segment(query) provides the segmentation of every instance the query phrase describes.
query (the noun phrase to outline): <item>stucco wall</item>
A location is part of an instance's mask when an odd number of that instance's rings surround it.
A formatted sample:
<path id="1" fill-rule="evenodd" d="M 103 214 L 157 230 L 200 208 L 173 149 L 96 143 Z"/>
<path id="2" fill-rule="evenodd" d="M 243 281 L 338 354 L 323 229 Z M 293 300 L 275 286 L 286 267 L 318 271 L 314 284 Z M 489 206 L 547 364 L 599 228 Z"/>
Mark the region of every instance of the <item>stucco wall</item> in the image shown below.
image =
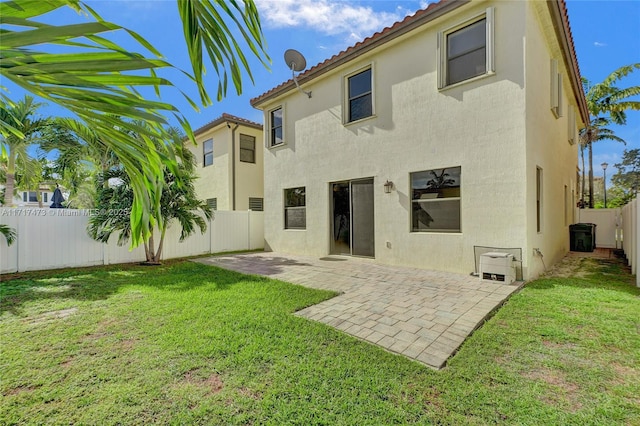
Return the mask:
<path id="1" fill-rule="evenodd" d="M 231 131 L 225 124 L 206 131 L 196 136 L 197 146 L 190 145 L 189 148 L 194 154 L 196 158 L 196 171 L 199 176 L 194 185 L 197 194 L 199 198 L 205 200 L 211 198 L 217 198 L 217 210 L 231 210 L 230 188 L 231 182 L 230 154 L 231 138 Z M 213 164 L 203 167 L 203 143 L 209 139 L 213 139 Z"/>
<path id="2" fill-rule="evenodd" d="M 282 106 L 284 113 L 284 145 L 265 150 L 265 238 L 267 248 L 277 251 L 322 256 L 331 252 L 331 182 L 363 178 L 374 178 L 375 257 L 378 262 L 468 273 L 474 270 L 474 245 L 522 249 L 524 279 L 531 279 L 543 270 L 541 258 L 533 256 L 533 248 L 539 248 L 548 267 L 568 250 L 568 224 L 572 222 L 577 158 L 577 146 L 568 144 L 567 104 L 571 88 L 563 63 L 559 69 L 567 80 L 564 85 L 564 117 L 555 118 L 550 109 L 550 58 L 559 52 L 559 45 L 544 38 L 554 37 L 544 2 L 473 2 L 377 48 L 315 79 L 303 89 L 313 91 L 312 99 L 294 90 L 263 105 L 267 124 L 270 110 Z M 438 91 L 437 34 L 485 11 L 487 7 L 495 7 L 495 73 Z M 461 233 L 411 232 L 410 172 L 461 166 Z M 374 117 L 351 124 L 343 124 L 344 78 L 368 65 L 373 69 Z M 306 187 L 306 230 L 284 230 L 284 194 L 285 188 Z M 538 233 L 536 225 L 536 167 L 543 169 L 542 232 Z M 396 185 L 390 194 L 384 194 L 383 185 L 388 179 Z"/>
<path id="3" fill-rule="evenodd" d="M 256 198 L 264 198 L 264 183 L 263 178 L 264 174 L 264 147 L 262 130 L 241 126 L 235 131 L 236 140 L 235 147 L 236 171 L 236 210 L 249 210 L 249 197 Z M 255 163 L 240 162 L 240 145 L 239 140 L 240 134 L 252 136 L 256 138 L 256 144 Z"/>
<path id="4" fill-rule="evenodd" d="M 437 33 L 480 13 L 492 4 L 483 2 L 462 7 L 424 27 L 385 45 L 316 80 L 304 89 L 313 91 L 312 99 L 295 91 L 263 107 L 267 111 L 282 104 L 284 109 L 285 145 L 265 152 L 265 236 L 267 247 L 277 251 L 322 256 L 330 251 L 330 182 L 369 177 L 374 177 L 375 229 L 375 258 L 380 262 L 468 273 L 474 269 L 473 245 L 523 248 L 527 245 L 527 174 L 523 45 L 525 35 L 526 11 L 520 2 L 495 2 L 495 74 L 441 91 L 437 90 Z M 462 167 L 462 233 L 410 233 L 411 198 L 409 176 L 412 172 L 456 166 Z M 343 85 L 345 75 L 369 65 L 373 67 L 375 117 L 348 125 L 342 123 Z M 284 230 L 283 189 L 306 186 L 307 230 Z M 396 186 L 390 195 L 383 192 L 383 185 L 388 178 Z"/>
<path id="5" fill-rule="evenodd" d="M 526 200 L 528 223 L 528 242 L 525 252 L 525 265 L 529 278 L 534 278 L 564 256 L 569 250 L 569 226 L 573 221 L 573 213 L 577 197 L 575 193 L 578 155 L 578 144 L 569 144 L 569 105 L 575 105 L 559 45 L 553 35 L 554 30 L 545 10 L 546 6 L 544 2 L 527 3 L 526 42 L 526 64 L 527 158 L 526 170 L 527 178 Z M 563 107 L 563 115 L 557 119 L 551 110 L 551 58 L 558 59 L 558 71 L 563 77 L 563 90 L 561 102 Z M 542 224 L 541 233 L 536 230 L 536 170 L 537 166 L 543 170 L 542 201 Z M 543 256 L 534 255 L 534 248 L 539 248 Z M 569 214 L 565 218 L 565 204 Z M 567 189 L 567 196 L 565 200 L 565 185 Z"/>

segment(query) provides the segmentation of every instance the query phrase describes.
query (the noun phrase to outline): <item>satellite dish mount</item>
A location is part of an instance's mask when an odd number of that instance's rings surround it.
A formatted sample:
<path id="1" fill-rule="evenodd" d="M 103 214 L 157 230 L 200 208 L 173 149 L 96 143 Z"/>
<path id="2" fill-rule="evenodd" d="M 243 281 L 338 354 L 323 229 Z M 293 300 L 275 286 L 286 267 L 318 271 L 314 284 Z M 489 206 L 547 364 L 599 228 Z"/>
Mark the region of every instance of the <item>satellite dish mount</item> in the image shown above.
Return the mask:
<path id="1" fill-rule="evenodd" d="M 312 97 L 312 91 L 303 91 L 298 82 L 296 77 L 295 72 L 300 72 L 306 68 L 306 61 L 303 55 L 299 52 L 293 49 L 289 49 L 285 51 L 284 58 L 287 65 L 292 71 L 292 77 L 294 82 L 296 86 L 299 91 L 305 94 L 310 98 Z"/>

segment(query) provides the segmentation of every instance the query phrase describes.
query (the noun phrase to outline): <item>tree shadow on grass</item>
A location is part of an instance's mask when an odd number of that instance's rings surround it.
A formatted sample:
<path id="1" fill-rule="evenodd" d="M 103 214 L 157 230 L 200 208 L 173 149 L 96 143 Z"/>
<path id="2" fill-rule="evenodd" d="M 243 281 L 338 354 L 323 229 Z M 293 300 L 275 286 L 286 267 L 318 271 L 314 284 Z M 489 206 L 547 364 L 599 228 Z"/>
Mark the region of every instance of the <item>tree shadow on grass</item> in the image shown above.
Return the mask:
<path id="1" fill-rule="evenodd" d="M 161 265 L 150 267 L 137 264 L 123 264 L 94 267 L 32 272 L 3 276 L 0 285 L 0 316 L 6 312 L 23 317 L 23 306 L 28 303 L 50 300 L 62 300 L 91 301 L 104 300 L 119 292 L 123 287 L 140 286 L 175 292 L 189 291 L 204 286 L 209 286 L 211 291 L 223 291 L 239 283 L 266 280 L 257 276 L 250 276 L 216 267 L 180 260 L 168 261 Z"/>

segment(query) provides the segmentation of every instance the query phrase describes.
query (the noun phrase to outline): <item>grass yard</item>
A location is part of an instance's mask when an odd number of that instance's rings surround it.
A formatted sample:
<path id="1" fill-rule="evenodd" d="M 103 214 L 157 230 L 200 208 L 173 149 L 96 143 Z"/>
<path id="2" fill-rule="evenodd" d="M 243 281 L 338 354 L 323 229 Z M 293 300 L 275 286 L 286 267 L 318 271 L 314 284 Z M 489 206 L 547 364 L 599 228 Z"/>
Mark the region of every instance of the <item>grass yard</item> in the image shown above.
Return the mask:
<path id="1" fill-rule="evenodd" d="M 529 284 L 467 340 L 445 370 L 435 371 L 325 326 L 294 316 L 293 312 L 333 296 L 329 293 L 189 262 L 170 262 L 161 267 L 117 266 L 25 274 L 20 277 L 3 277 L 0 286 L 0 424 L 296 424 L 301 425 L 472 424 L 590 425 L 640 425 L 640 290 L 634 287 L 630 274 L 619 262 L 583 259 L 579 276 L 542 279 Z"/>

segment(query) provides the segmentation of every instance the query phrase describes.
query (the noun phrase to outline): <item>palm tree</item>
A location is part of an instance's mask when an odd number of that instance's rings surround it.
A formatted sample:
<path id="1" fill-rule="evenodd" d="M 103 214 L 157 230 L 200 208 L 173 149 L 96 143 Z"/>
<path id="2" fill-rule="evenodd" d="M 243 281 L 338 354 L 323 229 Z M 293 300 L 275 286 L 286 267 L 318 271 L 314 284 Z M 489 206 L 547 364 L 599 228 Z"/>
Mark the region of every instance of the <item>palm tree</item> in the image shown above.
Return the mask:
<path id="1" fill-rule="evenodd" d="M 11 246 L 15 240 L 17 236 L 17 235 L 14 229 L 8 226 L 9 225 L 0 224 L 0 234 L 4 236 L 5 239 L 8 246 Z"/>
<path id="2" fill-rule="evenodd" d="M 139 92 L 138 88 L 153 87 L 158 95 L 161 88 L 174 87 L 170 81 L 157 75 L 157 71 L 174 67 L 164 59 L 157 49 L 135 32 L 105 20 L 88 5 L 79 0 L 64 0 L 41 2 L 30 0 L 0 1 L 2 40 L 0 54 L 0 76 L 29 92 L 62 106 L 86 123 L 91 122 L 92 128 L 119 158 L 130 178 L 134 196 L 131 214 L 132 245 L 136 246 L 151 235 L 150 222 L 163 227 L 160 209 L 164 164 L 175 171 L 177 163 L 170 150 L 154 148 L 153 139 L 169 140 L 165 127 L 167 115 L 173 115 L 181 124 L 187 136 L 193 141 L 193 134 L 190 126 L 175 106 L 161 101 L 148 99 Z M 242 89 L 243 71 L 253 81 L 251 70 L 243 49 L 248 50 L 267 67 L 268 61 L 258 13 L 253 0 L 238 1 L 234 0 L 177 0 L 178 14 L 183 26 L 183 33 L 192 68 L 191 77 L 199 93 L 201 104 L 210 105 L 211 100 L 205 88 L 205 54 L 218 76 L 217 100 L 226 94 L 229 77 L 238 94 Z M 53 25 L 37 21 L 39 17 L 68 7 L 92 19 L 86 23 L 67 25 Z M 104 36 L 111 31 L 126 32 L 149 56 L 127 50 Z M 0 115 L 0 132 L 4 135 L 25 136 L 12 120 Z M 118 130 L 114 115 L 145 121 L 149 124 L 142 133 L 131 121 Z M 195 102 L 187 98 L 196 109 Z"/>
<path id="3" fill-rule="evenodd" d="M 96 175 L 120 164 L 115 154 L 92 128 L 81 121 L 69 118 L 55 118 L 48 130 L 51 133 L 41 145 L 42 149 L 48 152 L 57 151 L 57 157 L 53 163 L 53 171 L 66 188 L 70 191 L 66 204 L 75 208 L 93 208 L 95 204 L 95 190 L 94 183 Z M 120 119 L 118 116 L 113 119 Z M 121 127 L 126 123 L 122 122 Z"/>
<path id="4" fill-rule="evenodd" d="M 207 222 L 212 216 L 212 211 L 206 202 L 198 200 L 193 183 L 196 178 L 193 155 L 184 145 L 184 137 L 176 128 L 169 128 L 166 132 L 173 137 L 169 144 L 180 166 L 173 171 L 167 167 L 163 169 L 163 182 L 161 198 L 161 208 L 162 220 L 167 224 L 177 220 L 181 228 L 180 242 L 199 229 L 203 234 L 207 228 Z M 127 216 L 122 213 L 130 210 L 133 202 L 134 194 L 130 179 L 122 167 L 112 167 L 99 175 L 95 185 L 98 195 L 97 203 L 100 207 L 97 214 L 91 217 L 88 229 L 90 237 L 106 244 L 113 232 L 118 232 L 118 244 L 122 245 L 132 236 L 132 228 Z M 159 229 L 160 238 L 156 245 L 153 234 L 144 243 L 146 262 L 150 264 L 158 264 L 161 258 L 166 232 L 166 226 Z M 109 180 L 118 180 L 117 184 L 109 184 Z M 149 223 L 152 232 L 155 227 L 154 223 Z M 159 141 L 158 145 L 166 144 Z M 137 125 L 144 126 L 144 122 Z"/>
<path id="5" fill-rule="evenodd" d="M 3 134 L 1 138 L 2 152 L 6 156 L 5 187 L 5 197 L 4 204 L 10 207 L 14 206 L 13 198 L 16 180 L 16 164 L 22 164 L 23 174 L 31 172 L 32 162 L 27 149 L 35 143 L 39 142 L 39 136 L 48 124 L 49 120 L 36 117 L 37 109 L 44 104 L 34 102 L 34 97 L 26 96 L 22 100 L 16 103 L 7 103 L 5 99 L 0 98 L 0 121 L 10 123 L 16 132 Z"/>
<path id="6" fill-rule="evenodd" d="M 636 69 L 640 69 L 640 62 L 621 67 L 611 73 L 602 83 L 593 84 L 583 77 L 583 86 L 585 87 L 587 104 L 591 117 L 591 123 L 580 131 L 580 141 L 588 149 L 589 161 L 589 208 L 593 208 L 593 176 L 592 143 L 603 140 L 612 140 L 624 143 L 622 139 L 616 136 L 612 130 L 605 127 L 612 124 L 621 125 L 626 124 L 626 110 L 640 110 L 640 102 L 629 99 L 640 94 L 640 86 L 633 86 L 626 88 L 620 88 L 613 85 Z M 583 169 L 583 183 L 584 181 L 584 167 Z"/>

